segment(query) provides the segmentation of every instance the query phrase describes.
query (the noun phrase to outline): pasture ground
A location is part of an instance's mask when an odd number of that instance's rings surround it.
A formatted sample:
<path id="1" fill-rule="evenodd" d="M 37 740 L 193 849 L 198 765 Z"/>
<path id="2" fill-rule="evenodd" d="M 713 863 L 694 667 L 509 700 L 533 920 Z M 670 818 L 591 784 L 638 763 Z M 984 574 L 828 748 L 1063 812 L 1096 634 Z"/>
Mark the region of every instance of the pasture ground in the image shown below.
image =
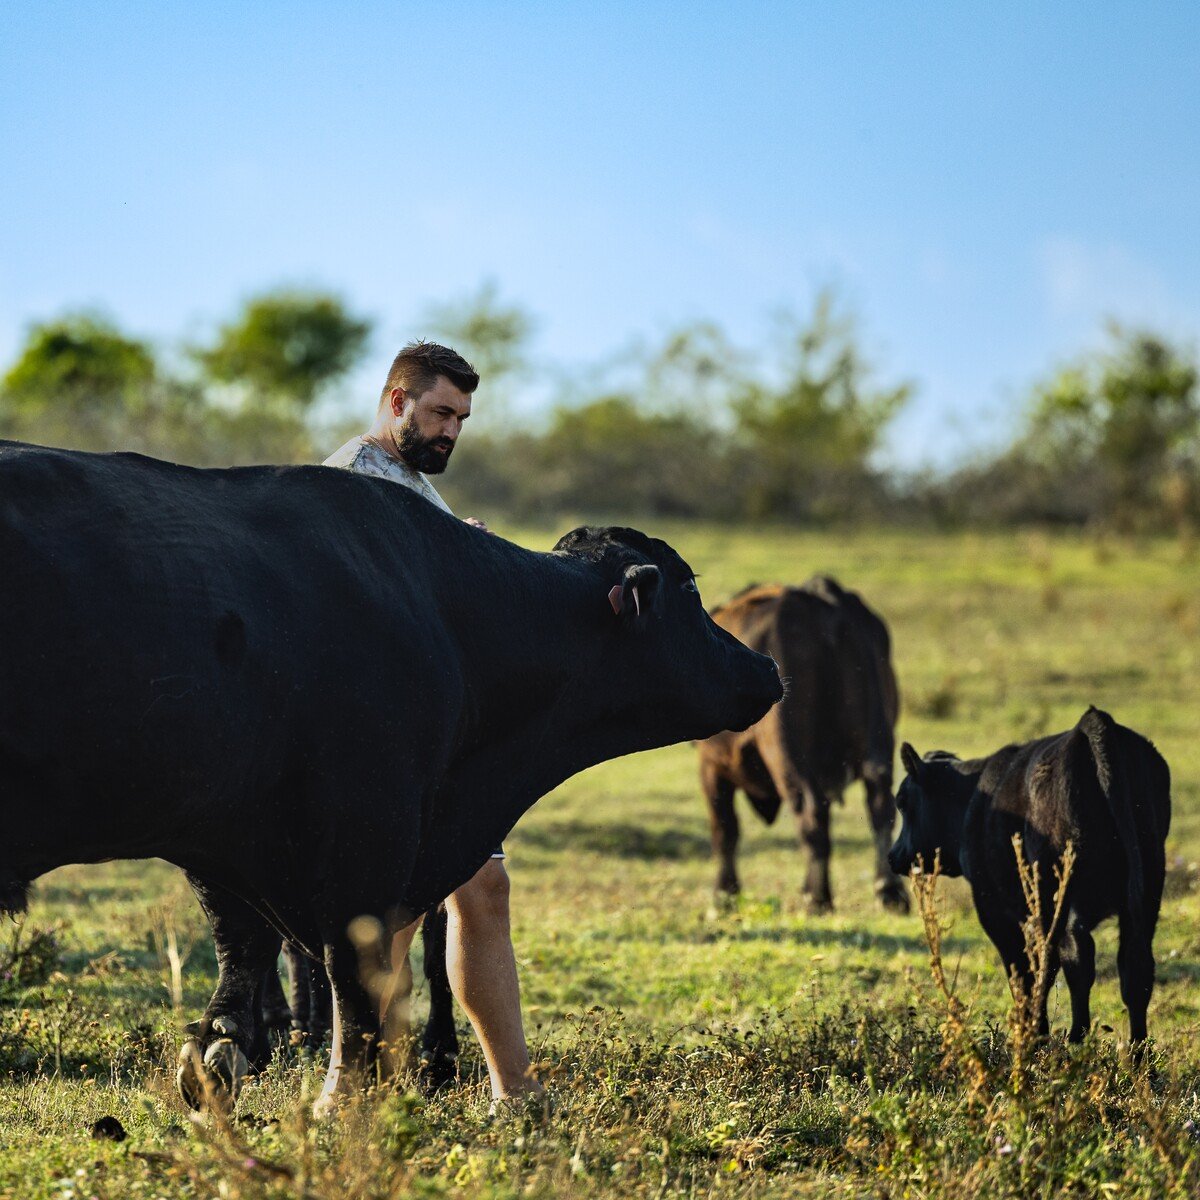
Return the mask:
<path id="1" fill-rule="evenodd" d="M 808 918 L 799 895 L 801 872 L 787 815 L 768 830 L 742 805 L 744 895 L 735 912 L 710 912 L 711 861 L 692 748 L 682 746 L 605 765 L 569 782 L 526 817 L 508 843 L 527 1022 L 555 1108 L 490 1119 L 476 1051 L 468 1037 L 462 1087 L 427 1100 L 405 1091 L 358 1105 L 339 1125 L 311 1126 L 303 1114 L 322 1069 L 283 1061 L 246 1090 L 231 1128 L 192 1122 L 170 1087 L 181 1022 L 199 1013 L 214 981 L 214 960 L 201 917 L 178 872 L 158 862 L 66 868 L 42 880 L 24 930 L 7 929 L 0 988 L 0 1197 L 537 1196 L 1187 1196 L 1200 1189 L 1200 947 L 1196 862 L 1200 857 L 1200 563 L 1172 542 L 1127 543 L 1061 535 L 796 534 L 678 526 L 657 529 L 691 560 L 710 604 L 750 581 L 797 581 L 822 570 L 859 589 L 890 623 L 903 699 L 900 734 L 918 746 L 976 753 L 1070 725 L 1093 702 L 1154 739 L 1175 775 L 1168 890 L 1156 945 L 1159 983 L 1151 1009 L 1152 1069 L 1134 1070 L 1119 1045 L 1126 1029 L 1115 976 L 1115 928 L 1099 931 L 1094 1039 L 1075 1051 L 1055 1043 L 1014 1064 L 1006 984 L 960 881 L 942 881 L 943 962 L 968 1015 L 946 1050 L 947 1006 L 934 989 L 919 917 L 881 914 L 872 901 L 870 840 L 858 788 L 835 814 L 834 915 Z M 115 1115 L 130 1135 L 120 1144 L 90 1138 L 91 1123 Z M 1061 981 L 1050 997 L 1052 1024 L 1064 1031 L 1070 1007 Z M 172 1008 L 172 955 L 183 960 L 181 1011 Z M 552 536 L 527 529 L 517 539 L 544 548 Z"/>

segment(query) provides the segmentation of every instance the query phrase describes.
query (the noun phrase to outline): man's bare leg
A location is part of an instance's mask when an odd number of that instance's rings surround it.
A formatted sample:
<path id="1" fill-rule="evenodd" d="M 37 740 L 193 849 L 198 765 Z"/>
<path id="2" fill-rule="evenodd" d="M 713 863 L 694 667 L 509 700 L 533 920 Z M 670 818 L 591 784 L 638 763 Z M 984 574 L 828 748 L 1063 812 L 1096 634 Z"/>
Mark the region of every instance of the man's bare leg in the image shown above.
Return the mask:
<path id="1" fill-rule="evenodd" d="M 501 859 L 489 859 L 473 878 L 454 892 L 445 903 L 448 916 L 447 969 L 452 991 L 467 1014 L 484 1051 L 495 1100 L 544 1090 L 532 1073 L 522 1022 L 517 971 L 511 937 L 509 914 L 509 879 Z"/>

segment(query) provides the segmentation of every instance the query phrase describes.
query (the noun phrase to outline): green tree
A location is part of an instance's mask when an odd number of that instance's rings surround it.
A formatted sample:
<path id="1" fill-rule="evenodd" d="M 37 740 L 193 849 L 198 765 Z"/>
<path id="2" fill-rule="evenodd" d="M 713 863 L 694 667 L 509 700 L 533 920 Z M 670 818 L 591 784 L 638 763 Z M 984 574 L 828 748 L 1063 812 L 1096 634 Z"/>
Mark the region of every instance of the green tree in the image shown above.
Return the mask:
<path id="1" fill-rule="evenodd" d="M 600 397 L 583 406 L 558 408 L 538 447 L 538 483 L 545 493 L 559 509 L 570 507 L 597 514 L 645 513 L 664 516 L 729 515 L 721 509 L 732 497 L 725 474 L 724 447 L 701 415 L 679 410 L 662 411 L 625 394 Z"/>
<path id="2" fill-rule="evenodd" d="M 98 411 L 118 410 L 152 383 L 157 372 L 153 356 L 147 344 L 124 336 L 109 320 L 92 314 L 76 314 L 33 326 L 16 361 L 2 381 L 3 405 L 12 414 L 25 419 L 36 419 L 54 409 L 83 418 Z"/>
<path id="3" fill-rule="evenodd" d="M 78 313 L 32 326 L 17 359 L 0 382 L 0 434 L 14 439 L 103 451 L 127 446 L 131 432 L 145 433 L 156 424 L 156 410 L 162 401 L 163 382 L 148 344 L 123 335 L 110 320 L 94 314 Z"/>
<path id="4" fill-rule="evenodd" d="M 746 454 L 747 516 L 826 516 L 852 508 L 856 496 L 861 496 L 864 483 L 878 481 L 870 460 L 881 444 L 882 434 L 912 393 L 908 383 L 879 388 L 871 381 L 872 371 L 860 348 L 855 321 L 837 313 L 831 293 L 819 295 L 810 319 L 801 322 L 788 318 L 784 329 L 781 382 L 749 381 L 732 404 L 738 438 Z"/>
<path id="5" fill-rule="evenodd" d="M 1200 392 L 1196 360 L 1155 334 L 1124 330 L 1113 324 L 1108 348 L 1067 366 L 1035 388 L 1030 407 L 1029 426 L 1022 444 L 1027 455 L 1051 469 L 1093 469 L 1103 474 L 1107 495 L 1102 514 L 1124 525 L 1162 517 L 1165 508 L 1178 518 L 1195 503 L 1195 479 L 1200 447 Z"/>
<path id="6" fill-rule="evenodd" d="M 372 329 L 370 321 L 350 314 L 338 297 L 318 292 L 283 290 L 252 297 L 233 321 L 219 329 L 214 345 L 196 350 L 195 355 L 211 381 L 242 388 L 249 403 L 306 411 L 325 388 L 348 372 L 361 357 Z"/>

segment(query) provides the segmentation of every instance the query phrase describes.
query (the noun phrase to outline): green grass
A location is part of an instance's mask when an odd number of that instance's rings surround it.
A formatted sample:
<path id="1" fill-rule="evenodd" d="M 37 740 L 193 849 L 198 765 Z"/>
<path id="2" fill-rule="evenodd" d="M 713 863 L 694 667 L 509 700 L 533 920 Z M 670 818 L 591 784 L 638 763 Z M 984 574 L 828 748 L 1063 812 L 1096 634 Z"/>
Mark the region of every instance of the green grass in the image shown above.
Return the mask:
<path id="1" fill-rule="evenodd" d="M 974 754 L 1072 724 L 1091 702 L 1151 737 L 1171 764 L 1174 782 L 1168 895 L 1156 941 L 1160 978 L 1150 1013 L 1156 1068 L 1148 1077 L 1131 1070 L 1118 1045 L 1126 1024 L 1116 985 L 1114 928 L 1099 931 L 1094 1042 L 1070 1053 L 1053 1045 L 1012 1085 L 1005 982 L 960 881 L 942 883 L 943 958 L 968 1011 L 972 1050 L 942 1051 L 945 1005 L 936 999 L 920 919 L 882 914 L 873 903 L 869 831 L 857 787 L 834 814 L 834 915 L 810 919 L 800 902 L 801 864 L 787 815 L 766 829 L 743 804 L 742 899 L 735 912 L 711 912 L 712 867 L 693 749 L 684 746 L 606 764 L 570 781 L 526 816 L 507 844 L 527 1025 L 557 1105 L 548 1120 L 531 1113 L 490 1123 L 476 1052 L 466 1051 L 464 1086 L 425 1103 L 408 1094 L 364 1102 L 339 1125 L 310 1128 L 302 1113 L 321 1068 L 282 1062 L 243 1096 L 232 1131 L 194 1124 L 170 1091 L 179 1024 L 202 1010 L 216 972 L 203 921 L 178 872 L 158 862 L 65 868 L 40 881 L 26 930 L 61 925 L 32 982 L 0 981 L 0 1197 L 502 1195 L 970 1196 L 1193 1194 L 1200 1178 L 1192 1119 L 1200 1119 L 1200 937 L 1196 885 L 1200 855 L 1200 565 L 1169 542 L 1099 543 L 1080 536 L 753 532 L 680 526 L 655 528 L 691 561 L 709 603 L 752 581 L 799 581 L 820 570 L 860 590 L 890 623 L 903 699 L 900 735 L 918 746 Z M 186 955 L 181 1012 L 172 1009 L 167 931 Z M 131 1135 L 120 1145 L 89 1138 L 91 1122 L 115 1114 Z M 1050 997 L 1051 1023 L 1063 1030 L 1070 1007 L 1061 981 Z M 550 533 L 522 530 L 519 541 L 546 547 Z"/>

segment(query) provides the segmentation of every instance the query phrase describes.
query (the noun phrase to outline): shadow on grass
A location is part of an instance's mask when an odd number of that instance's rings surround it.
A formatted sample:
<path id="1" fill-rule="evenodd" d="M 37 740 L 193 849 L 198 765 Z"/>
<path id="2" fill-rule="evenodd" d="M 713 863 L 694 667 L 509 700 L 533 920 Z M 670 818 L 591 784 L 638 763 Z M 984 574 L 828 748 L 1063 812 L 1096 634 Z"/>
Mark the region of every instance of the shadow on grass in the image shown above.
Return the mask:
<path id="1" fill-rule="evenodd" d="M 781 928 L 740 928 L 736 926 L 726 929 L 716 928 L 706 933 L 698 940 L 714 943 L 765 943 L 800 947 L 853 949 L 891 954 L 910 953 L 928 959 L 928 947 L 919 930 L 915 929 L 912 935 L 903 935 L 867 932 L 862 930 L 838 930 L 811 924 L 799 927 Z M 957 937 L 946 942 L 947 952 L 965 951 L 977 947 L 977 941 Z"/>
<path id="2" fill-rule="evenodd" d="M 707 836 L 676 829 L 652 829 L 626 822 L 608 822 L 597 824 L 574 820 L 567 820 L 527 826 L 521 829 L 517 839 L 523 845 L 553 851 L 567 850 L 588 852 L 619 858 L 680 861 L 707 857 L 711 850 Z"/>
<path id="3" fill-rule="evenodd" d="M 1200 982 L 1200 964 L 1183 958 L 1158 959 L 1155 968 L 1155 980 L 1158 985 L 1179 982 L 1196 983 Z M 1109 973 L 1115 977 L 1116 973 L 1115 968 Z"/>
<path id="4" fill-rule="evenodd" d="M 608 821 L 595 823 L 572 819 L 532 823 L 521 827 L 513 836 L 514 843 L 547 851 L 579 851 L 626 859 L 684 861 L 709 859 L 712 845 L 706 834 L 688 829 L 653 828 L 629 822 Z M 752 858 L 759 854 L 797 848 L 794 840 L 785 834 L 775 837 L 751 839 L 739 847 L 738 858 Z M 872 843 L 868 837 L 853 831 L 838 834 L 835 829 L 835 858 L 841 852 L 849 853 L 868 849 Z M 697 813 L 698 825 L 702 814 Z"/>

